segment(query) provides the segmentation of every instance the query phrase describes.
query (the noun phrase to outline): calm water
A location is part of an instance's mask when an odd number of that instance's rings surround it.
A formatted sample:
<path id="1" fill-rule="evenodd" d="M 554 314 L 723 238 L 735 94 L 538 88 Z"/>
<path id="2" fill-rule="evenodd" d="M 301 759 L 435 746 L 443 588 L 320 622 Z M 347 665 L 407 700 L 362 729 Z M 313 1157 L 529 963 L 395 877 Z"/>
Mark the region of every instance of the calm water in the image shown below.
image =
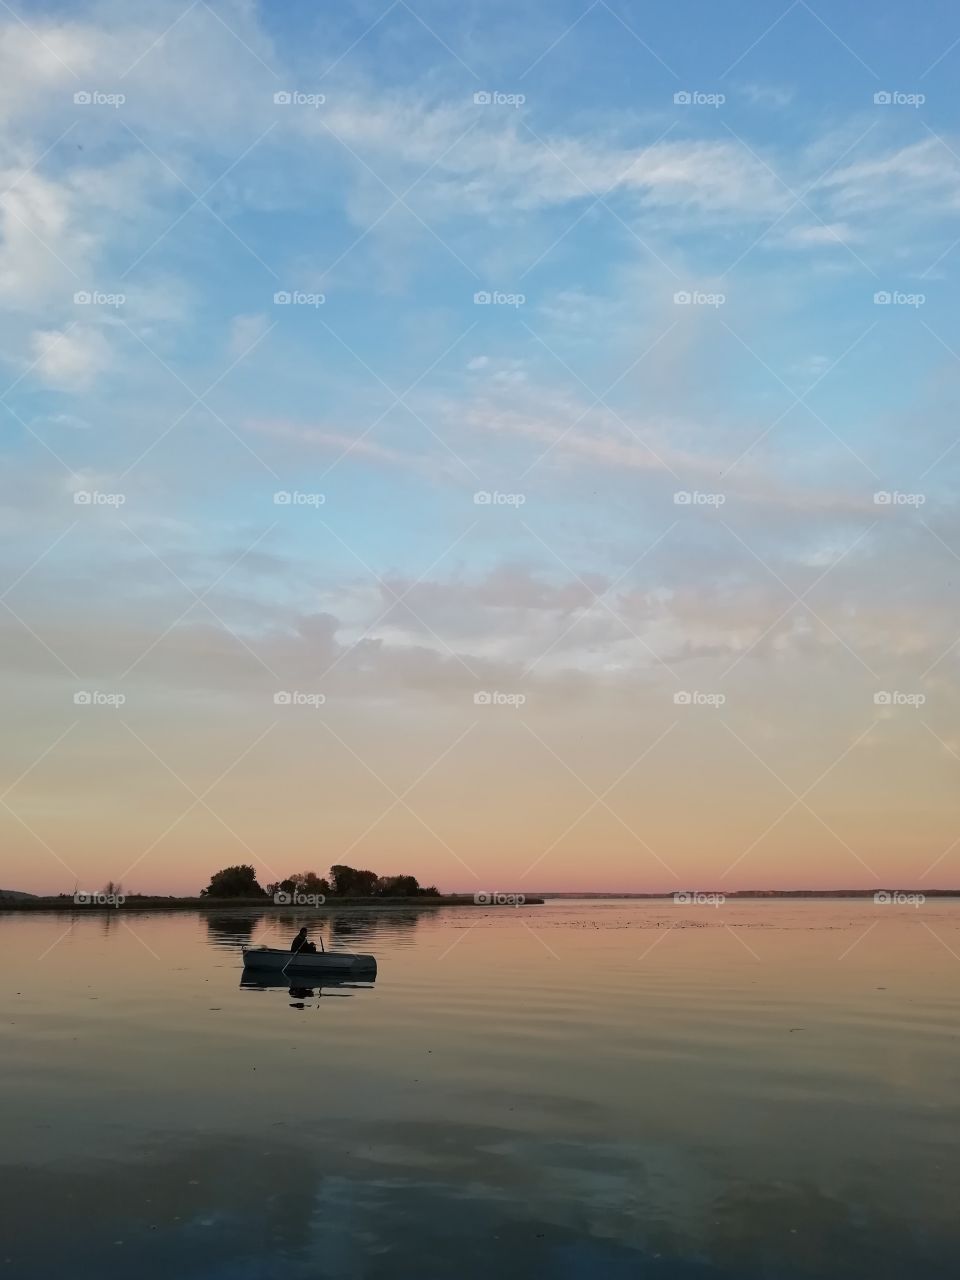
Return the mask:
<path id="1" fill-rule="evenodd" d="M 390 915 L 317 913 L 327 944 L 376 953 L 381 969 L 375 987 L 300 991 L 241 988 L 239 946 L 250 940 L 286 944 L 304 916 L 276 919 L 94 913 L 0 916 L 0 1095 L 3 1099 L 0 1276 L 293 1278 L 480 1277 L 954 1277 L 958 1272 L 960 1167 L 960 902 L 929 902 L 919 908 L 830 901 L 751 903 L 717 908 L 606 902 Z"/>

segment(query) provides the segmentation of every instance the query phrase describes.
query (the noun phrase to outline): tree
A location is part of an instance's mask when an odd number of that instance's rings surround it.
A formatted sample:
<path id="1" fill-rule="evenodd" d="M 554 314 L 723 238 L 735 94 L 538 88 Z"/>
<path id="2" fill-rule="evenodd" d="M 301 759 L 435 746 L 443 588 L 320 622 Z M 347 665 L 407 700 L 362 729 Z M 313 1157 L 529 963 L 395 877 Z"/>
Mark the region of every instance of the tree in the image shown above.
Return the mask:
<path id="1" fill-rule="evenodd" d="M 213 875 L 207 889 L 201 891 L 201 896 L 220 898 L 262 897 L 266 894 L 257 881 L 255 869 L 249 865 L 239 865 L 220 870 Z"/>
<path id="2" fill-rule="evenodd" d="M 301 894 L 321 895 L 326 896 L 330 894 L 330 885 L 326 879 L 318 876 L 315 871 L 307 871 L 296 873 L 282 880 L 266 885 L 266 895 L 273 897 L 280 891 L 289 895 Z"/>
<path id="3" fill-rule="evenodd" d="M 398 875 L 386 877 L 380 877 L 377 882 L 376 891 L 379 895 L 391 897 L 411 897 L 418 896 L 420 892 L 420 887 L 416 877 L 409 875 Z"/>
<path id="4" fill-rule="evenodd" d="M 377 873 L 370 870 L 358 870 L 356 873 L 356 887 L 354 891 L 358 896 L 372 896 L 375 892 L 378 879 Z"/>
<path id="5" fill-rule="evenodd" d="M 330 870 L 332 893 L 337 896 L 366 896 L 397 897 L 440 896 L 436 886 L 421 887 L 416 877 L 411 875 L 379 876 L 368 870 L 358 870 L 342 864 L 335 864 Z"/>
<path id="6" fill-rule="evenodd" d="M 343 896 L 351 892 L 355 873 L 354 869 L 342 864 L 333 864 L 330 869 L 329 878 L 332 894 L 339 896 Z"/>
<path id="7" fill-rule="evenodd" d="M 358 870 L 343 864 L 336 864 L 330 868 L 330 884 L 331 892 L 337 896 L 370 896 L 374 894 L 379 879 L 375 872 L 368 870 Z"/>

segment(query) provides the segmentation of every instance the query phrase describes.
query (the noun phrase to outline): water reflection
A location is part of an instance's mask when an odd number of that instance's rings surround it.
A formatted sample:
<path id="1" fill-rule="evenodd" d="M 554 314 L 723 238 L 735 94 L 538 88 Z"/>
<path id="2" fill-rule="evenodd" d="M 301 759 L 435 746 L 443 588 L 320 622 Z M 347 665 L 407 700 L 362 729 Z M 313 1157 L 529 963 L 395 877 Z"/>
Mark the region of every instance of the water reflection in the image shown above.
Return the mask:
<path id="1" fill-rule="evenodd" d="M 264 919 L 263 913 L 220 913 L 207 915 L 205 921 L 210 940 L 216 945 L 242 946 L 250 944 L 255 930 Z"/>
<path id="2" fill-rule="evenodd" d="M 301 983 L 290 985 L 290 978 L 282 973 L 254 972 L 244 969 L 239 986 L 247 990 L 285 990 L 291 999 L 291 1008 L 305 1009 L 307 1001 L 318 1000 L 322 997 L 331 998 L 351 998 L 355 992 L 373 989 L 375 979 L 365 982 L 327 977 L 322 980 L 312 980 L 308 986 Z"/>
<path id="3" fill-rule="evenodd" d="M 423 910 L 396 908 L 382 910 L 342 907 L 325 907 L 312 911 L 292 910 L 270 911 L 245 910 L 217 912 L 205 915 L 204 920 L 209 939 L 214 946 L 235 949 L 257 942 L 285 949 L 301 927 L 305 925 L 311 938 L 321 937 L 329 950 L 363 950 L 362 944 L 388 932 L 397 941 L 406 934 L 409 940 L 424 915 Z"/>
<path id="4" fill-rule="evenodd" d="M 712 1175 L 684 1163 L 664 1165 L 663 1152 L 608 1140 L 590 1145 L 457 1120 L 344 1118 L 304 1113 L 301 1090 L 296 1112 L 282 1113 L 279 1095 L 269 1097 L 270 1139 L 220 1135 L 148 1145 L 139 1161 L 92 1163 L 79 1178 L 74 1168 L 45 1164 L 18 1168 L 8 1183 L 10 1220 L 34 1226 L 3 1242 L 17 1276 L 97 1275 L 98 1280 L 235 1277 L 263 1280 L 393 1280 L 397 1275 L 466 1280 L 527 1280 L 532 1276 L 619 1280 L 655 1275 L 663 1280 L 760 1280 L 775 1275 L 801 1280 L 901 1280 L 902 1276 L 946 1277 L 955 1273 L 955 1229 L 945 1217 L 930 1231 L 916 1232 L 904 1215 L 870 1203 L 847 1215 L 844 1204 L 786 1173 L 774 1184 L 732 1168 L 719 1152 Z M 724 1194 L 724 1179 L 737 1180 L 735 1196 Z M 58 1230 L 48 1229 L 53 1205 Z"/>
<path id="5" fill-rule="evenodd" d="M 341 948 L 340 944 L 356 943 L 370 940 L 386 928 L 395 934 L 411 933 L 420 922 L 422 913 L 414 909 L 408 910 L 396 908 L 385 912 L 342 909 L 333 909 L 328 914 L 315 916 L 298 922 L 307 924 L 308 929 L 311 923 L 324 923 L 328 930 L 331 949 L 354 949 L 346 945 Z"/>
<path id="6" fill-rule="evenodd" d="M 660 1280 L 896 1280 L 956 1276 L 960 1096 L 957 1067 L 959 907 L 945 902 L 899 912 L 872 902 L 730 903 L 700 927 L 673 927 L 674 904 L 558 902 L 529 912 L 484 910 L 279 912 L 272 909 L 84 914 L 11 913 L 0 918 L 0 1095 L 7 1099 L 0 1156 L 0 1215 L 19 1229 L 1 1231 L 5 1277 L 97 1276 L 97 1280 L 397 1280 L 489 1280 L 656 1277 Z M 339 949 L 375 953 L 382 968 L 375 987 L 326 974 L 242 973 L 241 939 L 287 947 L 301 922 Z"/>

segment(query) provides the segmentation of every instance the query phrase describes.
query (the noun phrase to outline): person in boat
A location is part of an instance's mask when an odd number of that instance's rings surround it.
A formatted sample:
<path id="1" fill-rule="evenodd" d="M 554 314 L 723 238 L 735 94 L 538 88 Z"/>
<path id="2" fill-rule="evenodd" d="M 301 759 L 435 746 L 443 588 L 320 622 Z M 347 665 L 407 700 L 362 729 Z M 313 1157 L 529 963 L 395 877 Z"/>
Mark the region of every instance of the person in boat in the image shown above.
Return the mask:
<path id="1" fill-rule="evenodd" d="M 314 943 L 308 940 L 306 927 L 302 927 L 294 939 L 290 948 L 291 952 L 316 953 L 316 947 Z"/>

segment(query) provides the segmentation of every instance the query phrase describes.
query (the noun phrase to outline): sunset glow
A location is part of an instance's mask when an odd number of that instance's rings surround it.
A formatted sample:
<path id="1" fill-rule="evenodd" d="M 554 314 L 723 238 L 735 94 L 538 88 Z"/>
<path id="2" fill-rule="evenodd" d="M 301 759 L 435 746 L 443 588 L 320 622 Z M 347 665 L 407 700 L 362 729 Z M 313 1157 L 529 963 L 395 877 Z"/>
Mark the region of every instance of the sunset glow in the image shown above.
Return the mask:
<path id="1" fill-rule="evenodd" d="M 644 42 L 604 2 L 561 19 L 546 6 L 489 5 L 480 31 L 453 5 L 381 11 L 227 4 L 229 24 L 205 5 L 108 3 L 35 12 L 29 29 L 3 13 L 2 236 L 4 423 L 2 604 L 2 888 L 53 894 L 120 880 L 130 892 L 197 894 L 217 867 L 252 861 L 262 882 L 340 861 L 456 891 L 951 887 L 960 882 L 957 580 L 958 200 L 956 61 L 926 10 L 900 23 L 896 85 L 879 24 L 866 31 L 856 6 L 838 5 L 829 29 L 801 4 L 767 31 L 774 17 L 663 5 Z"/>

